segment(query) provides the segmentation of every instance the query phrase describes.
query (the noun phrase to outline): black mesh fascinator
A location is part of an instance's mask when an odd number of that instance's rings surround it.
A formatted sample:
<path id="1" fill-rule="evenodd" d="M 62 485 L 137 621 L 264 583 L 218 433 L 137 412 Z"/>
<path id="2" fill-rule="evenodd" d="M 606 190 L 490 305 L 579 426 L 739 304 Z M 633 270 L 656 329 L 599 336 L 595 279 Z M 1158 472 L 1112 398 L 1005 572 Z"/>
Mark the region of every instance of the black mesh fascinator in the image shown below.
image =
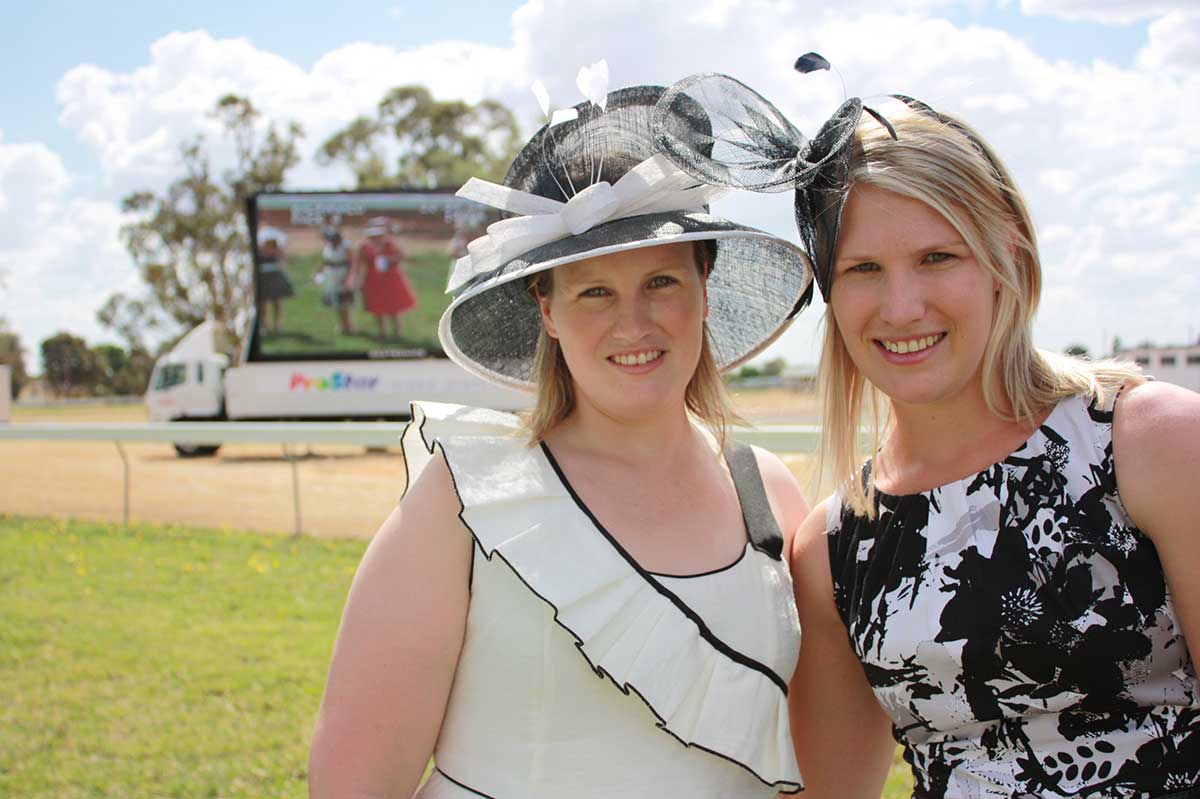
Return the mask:
<path id="1" fill-rule="evenodd" d="M 817 283 L 826 301 L 828 293 L 855 131 L 865 107 L 857 97 L 846 100 L 811 139 L 803 134 L 770 102 L 737 80 L 722 74 L 706 73 L 690 76 L 670 87 L 659 102 L 654 121 L 657 145 L 679 168 L 700 180 L 758 192 L 795 191 L 795 218 L 803 245 L 813 263 Z M 796 62 L 796 70 L 803 72 L 829 68 L 828 62 L 816 53 L 807 53 Z"/>
<path id="2" fill-rule="evenodd" d="M 488 227 L 488 235 L 469 243 L 467 255 L 454 265 L 448 290 L 456 296 L 440 321 L 439 336 L 448 356 L 467 370 L 494 383 L 525 390 L 533 389 L 533 357 L 542 323 L 539 309 L 528 287 L 532 277 L 545 270 L 591 257 L 673 242 L 715 241 L 716 256 L 707 278 L 709 338 L 719 368 L 733 368 L 758 353 L 776 337 L 811 296 L 812 272 L 801 250 L 776 236 L 708 214 L 708 201 L 726 186 L 682 170 L 658 150 L 651 118 L 669 118 L 671 111 L 655 112 L 665 89 L 642 85 L 610 92 L 602 105 L 590 101 L 556 113 L 552 123 L 541 128 L 515 158 L 502 186 L 472 179 L 459 194 L 507 211 L 509 217 Z M 682 98 L 674 105 L 701 129 L 703 110 Z"/>

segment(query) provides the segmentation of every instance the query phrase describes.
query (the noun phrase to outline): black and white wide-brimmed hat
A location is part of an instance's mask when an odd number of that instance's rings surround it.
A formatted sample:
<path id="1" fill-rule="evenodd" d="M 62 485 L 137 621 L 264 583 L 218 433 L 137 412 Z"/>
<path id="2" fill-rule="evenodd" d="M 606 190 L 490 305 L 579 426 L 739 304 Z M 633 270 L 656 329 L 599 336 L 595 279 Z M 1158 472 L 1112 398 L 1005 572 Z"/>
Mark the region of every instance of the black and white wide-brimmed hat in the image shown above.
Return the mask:
<path id="1" fill-rule="evenodd" d="M 502 186 L 472 178 L 458 194 L 508 212 L 510 216 L 488 227 L 487 235 L 470 242 L 467 254 L 455 263 L 447 290 L 456 296 L 440 321 L 439 337 L 448 356 L 467 370 L 494 383 L 524 390 L 533 390 L 533 359 L 542 323 L 539 307 L 528 288 L 529 279 L 541 271 L 592 257 L 674 242 L 714 241 L 717 255 L 707 281 L 709 342 L 718 368 L 728 369 L 743 363 L 771 343 L 811 298 L 812 272 L 800 248 L 775 236 L 710 215 L 706 206 L 723 189 L 691 178 L 657 150 L 652 121 L 663 87 L 639 86 L 610 92 L 603 106 L 589 102 L 555 115 L 568 118 L 541 128 L 515 158 Z"/>

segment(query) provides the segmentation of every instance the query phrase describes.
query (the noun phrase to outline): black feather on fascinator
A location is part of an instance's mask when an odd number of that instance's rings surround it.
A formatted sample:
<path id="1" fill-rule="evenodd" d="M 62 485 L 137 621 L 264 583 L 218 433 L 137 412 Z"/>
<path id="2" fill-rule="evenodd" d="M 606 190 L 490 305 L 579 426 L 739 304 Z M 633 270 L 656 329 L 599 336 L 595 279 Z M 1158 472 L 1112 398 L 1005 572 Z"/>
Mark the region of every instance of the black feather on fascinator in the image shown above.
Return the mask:
<path id="1" fill-rule="evenodd" d="M 846 99 L 811 139 L 803 134 L 770 102 L 740 82 L 723 74 L 701 73 L 684 79 L 671 86 L 659 101 L 653 121 L 658 146 L 681 170 L 704 182 L 761 192 L 795 191 L 795 217 L 801 241 L 813 265 L 816 281 L 827 302 L 835 251 L 855 132 L 864 109 L 894 134 L 889 124 L 857 98 Z M 799 58 L 794 67 L 802 73 L 829 68 L 829 62 L 816 53 L 807 53 Z"/>

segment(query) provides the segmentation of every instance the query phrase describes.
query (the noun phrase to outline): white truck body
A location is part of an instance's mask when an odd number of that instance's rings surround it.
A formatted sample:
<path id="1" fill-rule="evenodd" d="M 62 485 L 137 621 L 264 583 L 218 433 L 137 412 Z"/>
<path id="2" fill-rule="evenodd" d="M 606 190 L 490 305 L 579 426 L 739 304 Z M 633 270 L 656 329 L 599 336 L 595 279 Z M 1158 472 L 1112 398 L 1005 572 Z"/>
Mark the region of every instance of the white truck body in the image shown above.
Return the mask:
<path id="1" fill-rule="evenodd" d="M 522 392 L 501 388 L 474 377 L 447 359 L 255 361 L 227 369 L 228 359 L 215 351 L 212 324 L 206 321 L 192 331 L 155 365 L 144 401 L 154 421 L 204 420 L 407 419 L 412 401 L 419 400 L 455 403 L 513 410 L 529 407 L 531 398 Z"/>
<path id="2" fill-rule="evenodd" d="M 258 362 L 230 369 L 225 374 L 226 415 L 230 419 L 396 418 L 408 416 L 412 400 L 444 402 L 513 410 L 529 406 L 529 395 L 498 387 L 474 377 L 446 358 L 410 360 L 316 361 Z"/>

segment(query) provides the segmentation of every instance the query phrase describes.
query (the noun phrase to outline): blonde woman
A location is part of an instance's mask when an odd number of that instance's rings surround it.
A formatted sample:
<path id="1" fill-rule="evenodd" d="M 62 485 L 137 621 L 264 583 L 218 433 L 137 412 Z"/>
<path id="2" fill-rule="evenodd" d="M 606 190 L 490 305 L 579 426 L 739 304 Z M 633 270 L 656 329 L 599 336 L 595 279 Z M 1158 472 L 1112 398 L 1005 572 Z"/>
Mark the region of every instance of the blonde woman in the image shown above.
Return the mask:
<path id="1" fill-rule="evenodd" d="M 865 117 L 852 102 L 797 160 L 812 172 L 792 176 L 798 219 L 828 310 L 821 370 L 825 412 L 825 454 L 842 487 L 813 511 L 794 538 L 792 566 L 804 644 L 790 696 L 799 761 L 812 797 L 878 797 L 897 740 L 914 772 L 916 797 L 1200 797 L 1200 688 L 1188 645 L 1200 645 L 1199 535 L 1200 396 L 1174 386 L 1146 382 L 1132 365 L 1074 360 L 1039 351 L 1031 338 L 1042 278 L 1033 225 L 1015 182 L 988 145 L 968 125 L 908 97 Z M 858 423 L 865 409 L 876 411 L 871 459 L 857 461 Z M 774 108 L 744 87 L 722 84 L 767 119 Z"/>
<path id="2" fill-rule="evenodd" d="M 368 548 L 347 601 L 312 747 L 310 781 L 312 797 L 412 796 L 432 756 L 435 766 L 417 795 L 424 799 L 508 798 L 769 797 L 800 790 L 800 778 L 789 733 L 786 694 L 800 645 L 786 553 L 808 507 L 785 466 L 767 453 L 733 445 L 724 426 L 732 418 L 719 373 L 759 352 L 804 304 L 812 277 L 798 248 L 774 237 L 712 216 L 704 208 L 713 191 L 676 170 L 655 151 L 649 122 L 660 88 L 637 87 L 610 93 L 604 106 L 579 105 L 574 119 L 541 130 L 519 154 L 502 187 L 472 180 L 462 193 L 516 215 L 494 225 L 456 265 L 450 284 L 456 296 L 440 323 L 442 344 L 455 362 L 488 381 L 535 391 L 535 409 L 525 419 L 486 410 L 418 404 L 404 442 L 411 487 Z"/>

